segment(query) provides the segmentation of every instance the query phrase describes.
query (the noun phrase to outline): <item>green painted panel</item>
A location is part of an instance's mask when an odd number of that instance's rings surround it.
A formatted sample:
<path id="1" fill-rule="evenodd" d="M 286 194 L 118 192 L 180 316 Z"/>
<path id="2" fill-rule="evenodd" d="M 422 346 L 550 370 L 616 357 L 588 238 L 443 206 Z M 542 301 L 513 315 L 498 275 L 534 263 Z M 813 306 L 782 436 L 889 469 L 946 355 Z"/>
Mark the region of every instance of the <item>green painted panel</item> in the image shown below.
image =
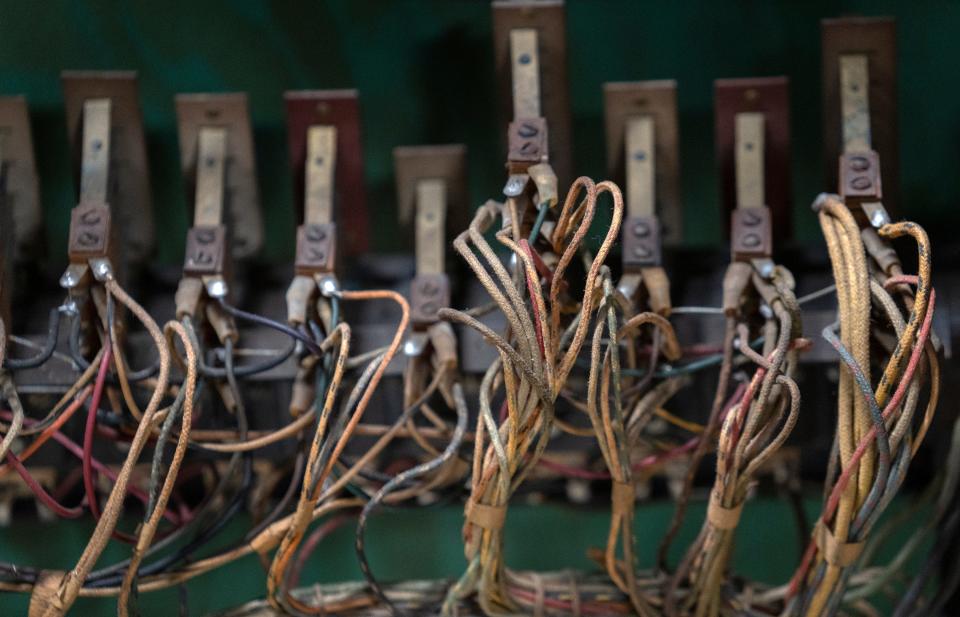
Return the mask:
<path id="1" fill-rule="evenodd" d="M 33 111 L 49 243 L 54 264 L 63 262 L 68 210 L 73 204 L 59 82 L 61 69 L 138 69 L 140 73 L 163 263 L 180 261 L 186 224 L 185 205 L 179 177 L 172 96 L 179 91 L 248 91 L 255 125 L 260 179 L 268 236 L 265 258 L 277 262 L 290 261 L 294 218 L 285 147 L 281 94 L 284 89 L 356 87 L 362 94 L 367 177 L 377 249 L 400 250 L 410 243 L 387 232 L 395 216 L 391 148 L 401 144 L 460 142 L 469 144 L 472 198 L 476 204 L 497 193 L 503 180 L 500 133 L 494 119 L 490 8 L 485 1 L 335 0 L 307 2 L 251 0 L 144 2 L 46 0 L 42 3 L 14 0 L 0 4 L 0 92 L 27 94 Z M 718 77 L 786 74 L 792 77 L 795 217 L 800 238 L 816 239 L 816 223 L 805 205 L 823 188 L 820 144 L 819 18 L 855 12 L 895 15 L 899 19 L 900 107 L 904 212 L 936 229 L 959 220 L 953 200 L 960 190 L 960 175 L 949 172 L 958 155 L 960 88 L 950 76 L 951 61 L 960 54 L 960 4 L 947 1 L 691 2 L 669 3 L 621 0 L 569 1 L 568 30 L 577 173 L 604 175 L 601 83 L 612 80 L 675 78 L 679 81 L 683 182 L 688 244 L 716 244 L 721 236 L 712 137 L 712 80 Z"/>
<path id="2" fill-rule="evenodd" d="M 465 566 L 461 543 L 462 508 L 447 506 L 435 508 L 383 510 L 370 521 L 367 532 L 368 559 L 375 574 L 383 580 L 458 577 Z M 511 568 L 540 570 L 599 569 L 585 556 L 588 548 L 604 546 L 610 514 L 605 509 L 517 505 L 511 506 L 506 531 L 506 562 Z M 800 553 L 792 512 L 785 502 L 765 498 L 751 501 L 744 510 L 734 549 L 734 569 L 748 578 L 770 584 L 785 584 L 799 561 Z M 0 533 L 0 560 L 59 569 L 73 566 L 93 525 L 71 522 L 54 525 L 20 521 Z M 251 556 L 197 578 L 188 584 L 189 615 L 201 615 L 265 595 L 265 574 L 255 556 Z M 354 525 L 352 520 L 322 542 L 301 575 L 302 584 L 362 579 L 354 549 Z M 670 521 L 673 506 L 665 502 L 638 504 L 635 520 L 637 554 L 640 568 L 652 568 L 657 546 Z M 143 617 L 174 615 L 180 603 L 177 589 L 140 595 Z M 693 541 L 705 516 L 705 504 L 693 503 L 670 556 L 675 564 L 688 544 Z M 76 604 L 77 615 L 106 615 L 115 612 L 115 600 L 83 599 Z M 224 530 L 219 548 L 242 536 L 249 527 L 248 520 L 237 520 Z M 129 556 L 129 548 L 112 540 L 99 564 L 105 565 Z M 27 596 L 0 594 L 0 606 L 18 615 L 27 605 Z M 805 503 L 809 521 L 818 515 L 819 501 L 811 498 Z M 887 544 L 895 550 L 904 540 L 908 525 Z M 888 514 L 894 514 L 907 504 L 896 501 Z M 43 537 L 45 550 L 38 549 L 36 537 Z M 893 550 L 881 550 L 880 557 L 889 559 Z"/>

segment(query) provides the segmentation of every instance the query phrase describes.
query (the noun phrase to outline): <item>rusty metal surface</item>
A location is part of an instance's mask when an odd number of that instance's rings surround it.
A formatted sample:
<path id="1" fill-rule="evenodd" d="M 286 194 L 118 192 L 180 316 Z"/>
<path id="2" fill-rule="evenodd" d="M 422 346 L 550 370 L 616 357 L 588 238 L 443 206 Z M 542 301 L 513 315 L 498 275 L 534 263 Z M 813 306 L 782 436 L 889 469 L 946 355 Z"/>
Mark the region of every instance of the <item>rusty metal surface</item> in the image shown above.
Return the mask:
<path id="1" fill-rule="evenodd" d="M 68 252 L 71 262 L 84 263 L 91 258 L 104 257 L 109 257 L 111 245 L 112 219 L 110 207 L 103 203 L 85 203 L 75 207 L 71 212 Z"/>
<path id="2" fill-rule="evenodd" d="M 555 0 L 539 0 L 493 1 L 494 58 L 499 94 L 499 126 L 506 126 L 513 118 L 513 88 L 510 32 L 514 30 L 532 29 L 537 31 L 539 75 L 540 115 L 546 118 L 549 128 L 550 162 L 557 174 L 562 192 L 572 179 L 572 124 L 567 73 L 566 16 L 563 2 Z"/>
<path id="3" fill-rule="evenodd" d="M 360 110 L 357 91 L 353 90 L 319 90 L 315 91 L 287 91 L 284 96 L 286 108 L 288 146 L 295 191 L 297 216 L 302 217 L 306 179 L 305 174 L 309 127 L 314 126 L 332 126 L 336 128 L 336 161 L 334 173 L 334 220 L 339 223 L 341 251 L 348 256 L 362 254 L 369 249 L 369 214 L 367 208 L 364 176 Z"/>
<path id="4" fill-rule="evenodd" d="M 253 140 L 246 95 L 241 93 L 220 94 L 180 94 L 175 97 L 182 173 L 186 181 L 188 203 L 194 203 L 195 185 L 197 177 L 198 140 L 202 127 L 220 127 L 227 131 L 227 163 L 225 173 L 226 211 L 224 221 L 231 230 L 231 253 L 234 258 L 245 259 L 257 254 L 262 246 L 264 233 L 260 208 Z"/>
<path id="5" fill-rule="evenodd" d="M 229 255 L 227 249 L 227 228 L 223 225 L 211 225 L 209 226 L 194 226 L 188 230 L 183 270 L 186 275 L 204 276 L 221 275 L 225 273 L 228 267 Z"/>
<path id="6" fill-rule="evenodd" d="M 11 243 L 11 259 L 20 260 L 38 256 L 39 242 L 43 224 L 43 216 L 39 195 L 39 188 L 27 100 L 21 96 L 0 96 L 0 164 L 2 168 L 2 206 L 9 217 L 4 219 L 4 223 L 12 227 L 10 236 L 4 236 L 4 242 Z"/>
<path id="7" fill-rule="evenodd" d="M 427 326 L 437 321 L 437 313 L 442 308 L 450 306 L 451 299 L 449 278 L 444 274 L 418 274 L 411 283 L 410 298 L 411 322 L 417 327 Z"/>
<path id="8" fill-rule="evenodd" d="M 855 202 L 861 203 L 865 200 L 876 201 L 883 199 L 883 193 L 880 172 L 881 161 L 875 151 L 854 152 L 841 155 L 839 161 L 840 193 L 850 206 Z"/>
<path id="9" fill-rule="evenodd" d="M 415 261 L 417 274 L 439 274 L 445 272 L 446 243 L 445 226 L 447 205 L 446 196 L 446 182 L 441 179 L 424 179 L 417 182 L 416 191 L 416 204 Z"/>
<path id="10" fill-rule="evenodd" d="M 719 79 L 715 81 L 715 134 L 716 152 L 721 182 L 721 199 L 723 210 L 727 215 L 736 208 L 736 169 L 735 142 L 737 113 L 758 112 L 764 114 L 764 192 L 766 205 L 770 208 L 775 241 L 780 242 L 792 238 L 791 194 L 790 118 L 789 80 L 785 77 L 762 77 L 764 78 Z"/>
<path id="11" fill-rule="evenodd" d="M 335 223 L 308 223 L 298 226 L 295 264 L 297 274 L 310 275 L 335 271 L 336 263 L 335 258 L 336 254 L 337 228 Z"/>
<path id="12" fill-rule="evenodd" d="M 643 267 L 661 265 L 661 240 L 659 220 L 655 217 L 636 217 L 630 216 L 624 222 L 622 230 L 623 254 L 622 260 L 625 272 L 638 270 Z"/>
<path id="13" fill-rule="evenodd" d="M 766 207 L 742 207 L 734 209 L 731 219 L 731 249 L 733 259 L 737 261 L 748 261 L 755 258 L 770 257 L 772 250 L 771 210 Z"/>
<path id="14" fill-rule="evenodd" d="M 219 127 L 204 127 L 199 131 L 194 201 L 194 209 L 193 226 L 215 226 L 223 224 L 226 220 L 224 211 L 226 195 L 225 186 L 225 172 L 227 165 L 227 131 Z"/>
<path id="15" fill-rule="evenodd" d="M 674 246 L 680 244 L 683 238 L 683 215 L 680 184 L 679 139 L 677 115 L 676 82 L 672 80 L 616 82 L 605 83 L 603 88 L 608 172 L 614 180 L 623 186 L 626 179 L 626 129 L 630 118 L 648 116 L 654 120 L 655 196 L 655 211 L 660 220 L 662 241 L 665 246 Z"/>
<path id="16" fill-rule="evenodd" d="M 821 40 L 823 111 L 822 115 L 826 189 L 832 191 L 838 187 L 838 159 L 843 150 L 842 105 L 840 67 L 841 55 L 862 54 L 868 57 L 870 127 L 871 147 L 879 154 L 883 183 L 887 189 L 884 198 L 884 206 L 895 216 L 899 186 L 899 162 L 896 88 L 897 80 L 896 51 L 896 22 L 890 17 L 854 17 L 852 18 L 826 19 L 821 22 Z"/>
<path id="17" fill-rule="evenodd" d="M 736 204 L 738 208 L 747 207 L 762 207 L 766 205 L 765 196 L 764 154 L 765 150 L 765 114 L 756 112 L 742 112 L 735 115 L 735 160 Z"/>
<path id="18" fill-rule="evenodd" d="M 73 154 L 74 177 L 79 190 L 81 175 L 83 148 L 83 121 L 85 101 L 96 99 L 108 99 L 110 103 L 109 193 L 108 198 L 115 224 L 125 231 L 119 244 L 124 260 L 142 262 L 152 254 L 155 243 L 155 233 L 146 144 L 138 88 L 137 73 L 129 71 L 67 71 L 61 74 L 68 134 Z"/>
<path id="19" fill-rule="evenodd" d="M 404 146 L 395 148 L 393 152 L 396 187 L 401 224 L 409 225 L 413 222 L 416 210 L 417 181 L 428 179 L 439 179 L 445 181 L 447 209 L 445 237 L 449 237 L 465 228 L 469 221 L 469 206 L 467 186 L 466 146 L 459 144 L 446 145 Z"/>
<path id="20" fill-rule="evenodd" d="M 524 173 L 527 167 L 544 161 L 548 154 L 549 142 L 548 126 L 545 118 L 524 118 L 513 121 L 509 124 L 507 133 L 508 149 L 507 157 L 510 168 L 510 173 Z"/>

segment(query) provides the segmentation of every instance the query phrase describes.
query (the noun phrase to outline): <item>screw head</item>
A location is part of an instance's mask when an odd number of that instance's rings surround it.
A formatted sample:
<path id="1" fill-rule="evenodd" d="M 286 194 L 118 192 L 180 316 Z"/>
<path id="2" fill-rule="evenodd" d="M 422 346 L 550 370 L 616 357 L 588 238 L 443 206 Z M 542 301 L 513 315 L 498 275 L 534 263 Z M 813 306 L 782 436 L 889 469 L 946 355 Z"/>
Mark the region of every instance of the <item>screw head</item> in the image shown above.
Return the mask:
<path id="1" fill-rule="evenodd" d="M 757 212 L 750 210 L 745 210 L 742 215 L 741 218 L 742 223 L 747 226 L 755 226 L 761 224 L 761 216 Z"/>
<path id="2" fill-rule="evenodd" d="M 78 243 L 84 246 L 92 246 L 98 244 L 100 239 L 99 235 L 89 231 L 82 231 L 77 237 Z"/>
<path id="3" fill-rule="evenodd" d="M 527 138 L 531 138 L 538 135 L 539 131 L 537 127 L 529 123 L 523 123 L 518 127 L 517 132 L 520 137 Z"/>
<path id="4" fill-rule="evenodd" d="M 642 259 L 646 259 L 652 256 L 652 252 L 650 248 L 645 246 L 637 246 L 633 248 L 633 253 L 636 258 Z"/>
<path id="5" fill-rule="evenodd" d="M 632 228 L 633 235 L 638 238 L 643 238 L 649 236 L 651 232 L 650 226 L 645 222 L 639 221 L 635 222 Z"/>
<path id="6" fill-rule="evenodd" d="M 429 280 L 424 280 L 420 285 L 419 289 L 420 293 L 426 296 L 435 296 L 439 292 L 439 288 L 434 282 Z"/>
<path id="7" fill-rule="evenodd" d="M 71 270 L 67 270 L 61 277 L 59 281 L 60 286 L 67 289 L 71 288 L 75 286 L 79 283 L 79 280 L 75 273 Z"/>
<path id="8" fill-rule="evenodd" d="M 208 295 L 214 298 L 224 298 L 227 294 L 228 288 L 225 281 L 221 279 L 214 279 L 216 280 L 209 281 L 207 285 L 207 291 Z"/>
<path id="9" fill-rule="evenodd" d="M 761 239 L 759 235 L 755 233 L 749 233 L 744 235 L 741 241 L 742 246 L 749 248 L 754 248 L 759 247 L 761 243 Z"/>
<path id="10" fill-rule="evenodd" d="M 101 220 L 100 213 L 97 209 L 84 211 L 80 217 L 80 222 L 85 225 L 94 225 L 99 224 Z"/>
<path id="11" fill-rule="evenodd" d="M 866 176 L 859 176 L 852 179 L 850 183 L 851 187 L 859 191 L 867 190 L 872 186 L 872 182 L 870 178 Z"/>
<path id="12" fill-rule="evenodd" d="M 525 183 L 523 178 L 519 176 L 511 176 L 509 179 L 504 189 L 504 194 L 509 197 L 515 197 L 521 194 Z"/>
<path id="13" fill-rule="evenodd" d="M 326 230 L 322 227 L 316 226 L 311 226 L 307 228 L 306 236 L 308 240 L 312 242 L 319 242 L 325 240 L 327 236 Z"/>
<path id="14" fill-rule="evenodd" d="M 849 166 L 851 170 L 858 172 L 864 172 L 870 168 L 870 161 L 867 157 L 861 156 L 854 156 L 849 159 Z"/>

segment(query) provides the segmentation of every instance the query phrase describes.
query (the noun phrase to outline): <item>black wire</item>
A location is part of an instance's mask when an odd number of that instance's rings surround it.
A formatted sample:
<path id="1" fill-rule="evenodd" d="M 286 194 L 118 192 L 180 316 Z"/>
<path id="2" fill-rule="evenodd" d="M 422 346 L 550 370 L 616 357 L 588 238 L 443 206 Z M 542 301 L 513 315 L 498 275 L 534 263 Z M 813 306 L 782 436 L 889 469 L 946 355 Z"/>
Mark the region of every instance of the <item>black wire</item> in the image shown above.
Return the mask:
<path id="1" fill-rule="evenodd" d="M 204 359 L 206 352 L 201 345 L 195 329 L 190 318 L 186 317 L 183 321 L 188 337 L 197 351 L 198 371 L 201 376 L 210 379 L 227 379 L 227 373 L 225 368 L 219 368 L 207 364 Z M 291 339 L 289 347 L 285 349 L 263 362 L 234 368 L 234 376 L 241 378 L 248 377 L 271 369 L 283 363 L 297 350 L 297 339 Z M 226 348 L 221 348 L 224 352 L 226 356 Z"/>
<path id="2" fill-rule="evenodd" d="M 301 341 L 313 354 L 319 357 L 323 355 L 323 352 L 317 344 L 308 336 L 287 325 L 262 316 L 247 312 L 228 304 L 224 298 L 220 298 L 219 301 L 221 307 L 234 317 L 264 326 L 284 333 L 291 337 Z"/>
<path id="3" fill-rule="evenodd" d="M 231 457 L 230 468 L 241 456 L 243 465 L 240 489 L 235 494 L 222 513 L 213 513 L 217 516 L 208 527 L 202 529 L 187 543 L 174 552 L 154 562 L 142 565 L 138 571 L 138 576 L 148 576 L 166 571 L 186 560 L 206 545 L 235 518 L 242 509 L 253 484 L 252 455 L 249 451 L 235 454 Z M 233 355 L 232 343 L 227 343 L 226 347 L 227 353 L 225 359 L 227 367 L 228 383 L 233 393 L 237 405 L 235 411 L 237 417 L 238 433 L 241 440 L 246 440 L 248 432 L 248 420 L 233 371 Z M 92 588 L 114 586 L 122 582 L 123 570 L 129 562 L 128 560 L 100 572 L 101 576 L 95 577 L 93 573 L 88 577 L 86 586 Z M 227 486 L 228 472 L 218 490 Z M 206 503 L 213 504 L 215 500 L 211 499 Z"/>
<path id="4" fill-rule="evenodd" d="M 405 614 L 387 596 L 371 571 L 365 552 L 364 533 L 368 519 L 378 504 L 384 500 L 390 492 L 406 485 L 417 478 L 438 468 L 454 455 L 462 443 L 466 428 L 468 413 L 461 386 L 458 382 L 452 387 L 457 415 L 457 423 L 451 441 L 440 455 L 426 462 L 400 473 L 384 485 L 365 505 L 359 516 L 356 532 L 355 546 L 361 571 L 370 587 L 378 597 L 390 610 L 393 615 L 400 616 Z M 403 416 L 399 421 L 406 421 Z M 404 416 L 410 417 L 406 412 Z"/>
<path id="5" fill-rule="evenodd" d="M 71 329 L 68 339 L 70 356 L 82 372 L 89 368 L 90 364 L 83 356 L 80 349 L 80 338 L 81 320 L 79 315 L 74 315 L 72 320 Z M 160 361 L 158 356 L 151 364 L 137 371 L 128 372 L 127 377 L 128 382 L 135 383 L 154 376 L 159 370 Z M 116 385 L 119 383 L 117 377 L 112 374 L 108 374 L 106 380 L 111 385 Z"/>
<path id="6" fill-rule="evenodd" d="M 347 402 L 342 408 L 327 439 L 325 439 L 311 473 L 312 484 L 309 488 L 309 494 L 314 494 L 320 479 L 320 473 L 326 466 L 336 443 L 345 429 L 346 425 L 351 414 L 350 411 L 358 404 L 361 397 L 360 393 L 366 388 L 380 364 L 385 357 L 381 354 L 368 364 L 355 385 Z"/>
<path id="7" fill-rule="evenodd" d="M 12 358 L 8 357 L 4 359 L 4 367 L 11 370 L 18 370 L 35 368 L 47 362 L 53 355 L 59 335 L 60 321 L 61 317 L 59 308 L 55 308 L 50 311 L 48 323 L 47 337 L 43 348 L 35 356 L 27 358 Z"/>
<path id="8" fill-rule="evenodd" d="M 286 361 L 296 350 L 297 344 L 297 340 L 291 339 L 288 347 L 279 351 L 268 359 L 262 362 L 238 367 L 234 368 L 234 373 L 237 378 L 243 378 L 252 376 L 272 369 Z M 208 365 L 203 359 L 203 353 L 198 353 L 198 371 L 204 377 L 214 379 L 223 379 L 227 377 L 226 369 L 216 367 Z"/>
<path id="9" fill-rule="evenodd" d="M 305 468 L 306 457 L 302 447 L 306 442 L 301 438 L 298 443 L 297 453 L 291 473 L 291 477 L 290 482 L 284 494 L 267 516 L 253 527 L 245 536 L 245 540 L 249 542 L 264 530 L 281 517 L 297 494 L 302 481 Z"/>

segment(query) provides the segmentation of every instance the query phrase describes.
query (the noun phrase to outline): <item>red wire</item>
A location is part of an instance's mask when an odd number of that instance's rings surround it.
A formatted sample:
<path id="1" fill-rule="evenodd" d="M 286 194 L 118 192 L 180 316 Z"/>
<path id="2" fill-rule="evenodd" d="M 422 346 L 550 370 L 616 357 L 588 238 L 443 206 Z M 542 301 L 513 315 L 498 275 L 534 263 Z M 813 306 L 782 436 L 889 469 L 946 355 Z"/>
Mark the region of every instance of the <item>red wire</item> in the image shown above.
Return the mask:
<path id="1" fill-rule="evenodd" d="M 69 452 L 78 458 L 83 458 L 83 449 L 68 437 L 59 431 L 55 431 L 50 434 L 58 442 Z M 117 478 L 116 473 L 97 459 L 91 457 L 91 462 L 93 467 L 97 472 L 102 473 L 108 477 L 111 481 L 115 482 Z M 130 484 L 127 491 L 146 505 L 149 499 L 146 492 Z M 163 515 L 172 523 L 176 525 L 182 525 L 185 521 L 180 516 L 168 509 Z M 8 421 L 13 415 L 8 411 L 0 411 L 0 417 Z M 25 419 L 25 424 L 29 425 L 35 422 L 29 419 Z M 20 459 L 21 463 L 24 459 Z"/>
<path id="2" fill-rule="evenodd" d="M 82 505 L 70 508 L 63 506 L 47 493 L 40 483 L 35 480 L 16 455 L 8 450 L 7 455 L 8 463 L 14 468 L 38 499 L 58 516 L 62 518 L 79 518 L 83 513 Z"/>
<path id="3" fill-rule="evenodd" d="M 39 436 L 32 441 L 19 455 L 21 462 L 27 461 L 51 436 L 55 432 L 81 407 L 83 402 L 89 395 L 91 391 L 91 387 L 87 386 L 81 393 L 57 418 L 52 424 L 44 429 Z M 12 469 L 9 465 L 0 466 L 0 478 Z M 34 423 L 34 421 L 26 418 L 24 422 L 29 425 Z"/>
<path id="4" fill-rule="evenodd" d="M 885 407 L 882 415 L 886 420 L 899 405 L 915 373 L 930 333 L 936 298 L 935 290 L 931 288 L 927 309 L 916 343 L 905 371 L 893 395 Z M 845 469 L 837 480 L 821 515 L 824 524 L 829 524 L 839 504 L 840 498 L 847 486 L 858 463 L 876 437 L 876 427 L 873 426 L 858 445 Z M 786 597 L 791 598 L 798 592 L 801 581 L 805 579 L 817 547 L 812 538 L 804 554 L 801 564 L 791 580 Z M 917 276 L 904 275 L 888 279 L 886 285 L 917 282 Z"/>
<path id="5" fill-rule="evenodd" d="M 83 443 L 82 461 L 83 475 L 83 482 L 89 508 L 95 519 L 99 521 L 100 515 L 99 506 L 94 481 L 94 475 L 92 461 L 92 451 L 94 431 L 96 424 L 96 415 L 102 395 L 110 361 L 112 356 L 111 340 L 107 336 L 96 380 L 87 415 Z"/>
<path id="6" fill-rule="evenodd" d="M 96 492 L 92 453 L 93 440 L 96 429 L 96 415 L 102 395 L 112 353 L 112 346 L 108 336 L 104 346 L 104 350 L 89 407 L 84 434 L 82 458 L 83 482 L 88 504 L 92 515 L 97 522 L 100 518 L 100 513 L 98 499 Z M 136 544 L 136 537 L 115 529 L 110 533 L 114 539 L 130 544 Z"/>

